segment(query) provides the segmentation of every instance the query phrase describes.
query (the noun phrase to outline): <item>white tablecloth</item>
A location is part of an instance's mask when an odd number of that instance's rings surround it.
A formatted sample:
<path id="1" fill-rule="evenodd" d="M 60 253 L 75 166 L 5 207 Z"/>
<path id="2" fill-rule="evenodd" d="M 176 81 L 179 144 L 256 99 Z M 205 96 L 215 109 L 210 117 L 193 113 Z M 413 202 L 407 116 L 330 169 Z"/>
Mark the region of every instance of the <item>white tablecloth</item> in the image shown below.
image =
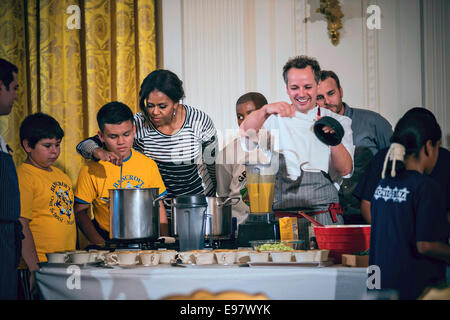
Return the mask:
<path id="1" fill-rule="evenodd" d="M 173 267 L 169 265 L 161 265 L 150 267 L 143 266 L 106 268 L 92 267 L 72 268 L 44 265 L 36 275 L 37 282 L 44 299 L 93 299 L 100 300 L 123 299 L 160 299 L 167 296 L 177 294 L 189 294 L 200 289 L 205 289 L 214 293 L 224 290 L 238 290 L 253 294 L 262 293 L 275 300 L 326 299 L 366 299 L 366 288 L 367 273 L 365 268 L 327 267 L 322 268 L 304 267 L 266 267 L 247 267 L 214 265 L 204 266 Z"/>

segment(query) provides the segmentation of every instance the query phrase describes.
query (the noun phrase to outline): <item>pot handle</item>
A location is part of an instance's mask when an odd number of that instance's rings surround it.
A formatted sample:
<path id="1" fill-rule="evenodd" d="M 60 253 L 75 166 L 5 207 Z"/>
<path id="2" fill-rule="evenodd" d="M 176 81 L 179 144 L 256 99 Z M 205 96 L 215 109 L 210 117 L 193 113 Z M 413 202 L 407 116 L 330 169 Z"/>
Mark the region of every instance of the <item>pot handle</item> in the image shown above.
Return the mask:
<path id="1" fill-rule="evenodd" d="M 173 198 L 167 198 L 162 200 L 165 205 L 171 207 L 173 206 Z"/>
<path id="2" fill-rule="evenodd" d="M 108 197 L 101 197 L 100 199 L 108 203 L 109 205 L 110 199 L 109 197 Z"/>
<path id="3" fill-rule="evenodd" d="M 228 197 L 224 202 L 220 203 L 219 202 L 219 206 L 224 206 L 229 204 L 230 203 L 231 205 L 235 205 L 240 201 L 240 197 L 236 197 L 230 198 Z M 237 200 L 237 201 L 233 203 L 233 200 Z"/>
<path id="4" fill-rule="evenodd" d="M 155 206 L 158 201 L 163 199 L 167 197 L 167 194 L 163 194 L 165 195 L 162 195 L 153 200 L 153 206 Z"/>

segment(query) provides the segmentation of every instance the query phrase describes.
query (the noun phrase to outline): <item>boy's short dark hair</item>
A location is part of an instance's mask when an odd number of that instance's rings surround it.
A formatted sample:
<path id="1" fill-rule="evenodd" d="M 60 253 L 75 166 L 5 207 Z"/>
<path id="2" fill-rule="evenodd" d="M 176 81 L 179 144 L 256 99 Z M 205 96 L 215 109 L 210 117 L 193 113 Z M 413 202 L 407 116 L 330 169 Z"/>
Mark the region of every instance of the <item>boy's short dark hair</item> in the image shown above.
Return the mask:
<path id="1" fill-rule="evenodd" d="M 13 64 L 3 59 L 0 59 L 0 79 L 5 87 L 9 92 L 9 87 L 11 82 L 14 80 L 13 73 L 18 73 L 18 67 Z"/>
<path id="2" fill-rule="evenodd" d="M 134 125 L 134 117 L 133 113 L 129 107 L 123 103 L 114 101 L 104 105 L 97 113 L 97 120 L 99 128 L 103 133 L 105 124 L 119 124 L 129 120 Z"/>
<path id="3" fill-rule="evenodd" d="M 340 83 L 340 81 L 336 73 L 332 71 L 328 70 L 324 70 L 320 72 L 320 81 L 324 81 L 329 78 L 330 78 L 334 79 L 337 85 L 337 87 L 340 91 L 341 88 Z"/>
<path id="4" fill-rule="evenodd" d="M 313 71 L 316 83 L 320 82 L 319 81 L 321 68 L 317 60 L 313 58 L 303 55 L 301 56 L 297 56 L 290 59 L 286 63 L 283 68 L 283 78 L 286 84 L 287 84 L 287 76 L 288 72 L 291 68 L 304 69 L 308 67 L 310 65 Z"/>
<path id="5" fill-rule="evenodd" d="M 58 121 L 49 115 L 39 112 L 38 113 L 32 114 L 26 117 L 22 122 L 20 128 L 20 140 L 23 148 L 23 141 L 28 139 L 29 146 L 34 149 L 37 142 L 43 139 L 50 139 L 55 138 L 58 140 L 64 138 L 64 133 L 63 129 L 59 125 Z"/>
<path id="6" fill-rule="evenodd" d="M 266 98 L 265 97 L 265 96 L 260 93 L 256 92 L 249 92 L 243 95 L 237 100 L 236 105 L 237 106 L 241 104 L 246 103 L 251 101 L 255 105 L 256 109 L 260 109 L 260 108 L 268 103 Z"/>

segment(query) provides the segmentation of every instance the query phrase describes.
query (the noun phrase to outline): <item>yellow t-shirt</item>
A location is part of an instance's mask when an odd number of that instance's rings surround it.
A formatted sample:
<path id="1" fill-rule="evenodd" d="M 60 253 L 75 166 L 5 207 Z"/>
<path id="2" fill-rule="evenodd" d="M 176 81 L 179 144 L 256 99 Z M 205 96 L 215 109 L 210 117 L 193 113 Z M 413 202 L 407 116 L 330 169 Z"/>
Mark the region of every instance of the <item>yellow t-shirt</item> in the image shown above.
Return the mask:
<path id="1" fill-rule="evenodd" d="M 120 167 L 105 161 L 94 162 L 90 161 L 82 167 L 79 173 L 75 194 L 76 201 L 82 203 L 87 203 L 92 204 L 94 217 L 101 228 L 106 231 L 110 231 L 109 208 L 108 203 L 100 198 L 109 198 L 109 189 L 120 189 Z M 122 188 L 159 188 L 159 195 L 163 194 L 166 190 L 158 168 L 156 162 L 142 154 L 132 149 L 132 155 L 122 163 Z"/>
<path id="2" fill-rule="evenodd" d="M 73 209 L 74 199 L 71 180 L 66 174 L 56 167 L 51 166 L 52 172 L 41 169 L 27 163 L 23 163 L 17 170 L 20 191 L 21 211 L 21 217 L 25 218 L 30 220 L 29 226 L 33 236 L 38 256 L 39 262 L 46 262 L 47 260 L 45 253 L 69 250 L 75 250 L 76 246 L 76 229 L 75 218 Z"/>

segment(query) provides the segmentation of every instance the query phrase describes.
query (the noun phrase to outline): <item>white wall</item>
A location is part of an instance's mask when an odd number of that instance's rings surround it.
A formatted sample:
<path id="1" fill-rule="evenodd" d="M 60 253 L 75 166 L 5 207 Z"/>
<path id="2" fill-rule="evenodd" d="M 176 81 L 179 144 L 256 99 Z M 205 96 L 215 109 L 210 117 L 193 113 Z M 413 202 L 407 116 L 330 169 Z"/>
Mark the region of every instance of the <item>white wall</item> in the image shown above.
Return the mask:
<path id="1" fill-rule="evenodd" d="M 423 40 L 424 70 L 423 74 L 424 84 L 423 88 L 425 105 L 435 114 L 441 126 L 443 134 L 443 145 L 449 147 L 450 145 L 450 52 L 450 38 L 449 34 L 450 28 L 450 1 L 446 0 L 423 0 Z"/>
<path id="2" fill-rule="evenodd" d="M 323 16 L 314 10 L 319 7 L 319 0 L 162 0 L 164 67 L 177 73 L 184 81 L 186 98 L 184 102 L 208 112 L 220 132 L 237 127 L 235 115 L 235 102 L 239 96 L 248 91 L 260 91 L 271 101 L 288 100 L 281 74 L 283 65 L 289 57 L 304 54 L 316 57 L 324 69 L 332 69 L 339 75 L 344 92 L 344 100 L 352 106 L 366 108 L 380 113 L 394 125 L 402 114 L 412 106 L 427 105 L 438 117 L 447 136 L 450 129 L 447 125 L 450 116 L 446 104 L 450 84 L 448 71 L 450 64 L 443 65 L 449 54 L 448 26 L 449 16 L 449 0 L 340 0 L 344 15 L 339 46 L 332 45 L 327 33 L 327 23 Z M 372 4 L 378 5 L 381 10 L 381 30 L 368 30 L 366 23 L 368 16 L 367 7 Z M 424 63 L 423 59 L 428 57 L 434 58 Z M 423 19 L 424 27 L 420 26 Z"/>

